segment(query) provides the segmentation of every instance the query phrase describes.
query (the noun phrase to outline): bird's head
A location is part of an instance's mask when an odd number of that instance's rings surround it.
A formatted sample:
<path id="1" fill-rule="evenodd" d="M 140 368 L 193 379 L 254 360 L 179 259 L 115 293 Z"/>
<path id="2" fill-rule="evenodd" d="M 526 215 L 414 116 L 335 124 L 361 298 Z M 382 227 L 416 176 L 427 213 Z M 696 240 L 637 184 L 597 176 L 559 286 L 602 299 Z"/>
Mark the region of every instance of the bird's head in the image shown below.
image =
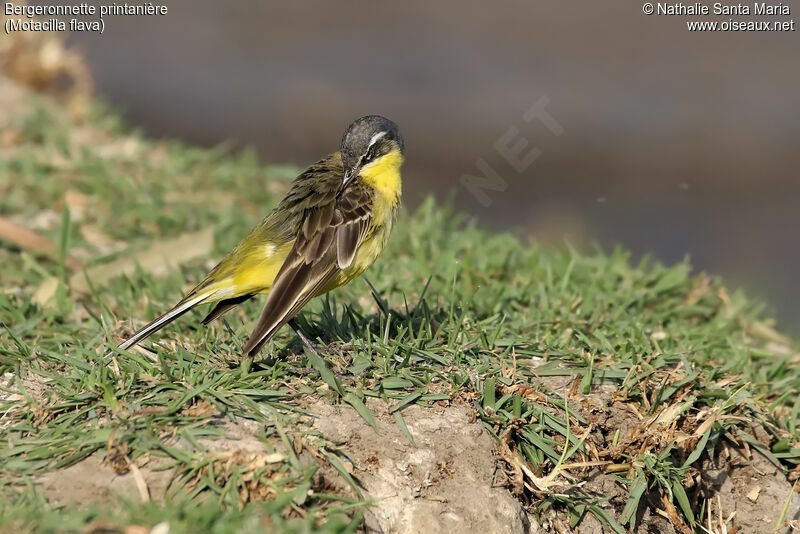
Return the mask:
<path id="1" fill-rule="evenodd" d="M 355 177 L 365 171 L 385 165 L 398 166 L 402 163 L 404 146 L 404 142 L 398 127 L 394 122 L 379 115 L 368 115 L 355 120 L 347 129 L 342 139 L 341 152 L 344 169 L 344 175 L 343 186 Z"/>

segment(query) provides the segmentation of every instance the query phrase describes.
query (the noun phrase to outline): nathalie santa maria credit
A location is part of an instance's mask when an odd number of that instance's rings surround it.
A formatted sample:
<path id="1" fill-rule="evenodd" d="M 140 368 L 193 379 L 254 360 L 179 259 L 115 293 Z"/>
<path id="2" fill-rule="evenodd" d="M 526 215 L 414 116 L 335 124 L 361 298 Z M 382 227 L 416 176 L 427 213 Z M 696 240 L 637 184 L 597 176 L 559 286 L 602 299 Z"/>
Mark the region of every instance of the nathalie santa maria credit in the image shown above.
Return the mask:
<path id="1" fill-rule="evenodd" d="M 660 15 L 765 15 L 790 15 L 790 6 L 782 3 L 774 4 L 755 2 L 751 4 L 737 3 L 739 4 L 729 4 L 718 2 L 711 5 L 698 2 L 691 4 L 686 4 L 681 2 L 675 3 L 663 2 L 665 3 L 657 3 L 656 9 L 656 13 Z"/>

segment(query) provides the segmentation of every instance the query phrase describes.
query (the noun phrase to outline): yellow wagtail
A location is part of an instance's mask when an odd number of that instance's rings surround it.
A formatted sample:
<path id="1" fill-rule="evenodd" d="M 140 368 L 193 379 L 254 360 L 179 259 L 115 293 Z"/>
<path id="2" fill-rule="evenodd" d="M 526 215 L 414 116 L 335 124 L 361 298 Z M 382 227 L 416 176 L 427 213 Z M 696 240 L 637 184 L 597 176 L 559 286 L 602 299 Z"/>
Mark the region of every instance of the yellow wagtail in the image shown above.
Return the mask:
<path id="1" fill-rule="evenodd" d="M 363 273 L 378 257 L 386 244 L 401 197 L 401 180 L 400 169 L 403 159 L 404 143 L 396 123 L 376 114 L 357 119 L 347 129 L 342 139 L 340 150 L 315 163 L 299 175 L 281 203 L 206 276 L 204 280 L 171 309 L 145 326 L 119 345 L 118 349 L 129 349 L 199 304 L 217 302 L 202 323 L 206 324 L 257 294 L 268 294 L 262 314 L 244 349 L 244 355 L 255 356 L 281 326 L 290 322 L 305 344 L 314 349 L 292 320 L 311 299 L 349 282 Z"/>

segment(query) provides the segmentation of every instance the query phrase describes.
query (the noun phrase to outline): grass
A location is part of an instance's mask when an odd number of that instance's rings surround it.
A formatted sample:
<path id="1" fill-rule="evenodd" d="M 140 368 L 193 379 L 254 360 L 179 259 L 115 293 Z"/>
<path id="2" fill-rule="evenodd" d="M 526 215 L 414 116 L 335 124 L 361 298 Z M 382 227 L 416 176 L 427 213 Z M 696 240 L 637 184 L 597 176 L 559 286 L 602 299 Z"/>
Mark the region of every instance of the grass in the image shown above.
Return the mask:
<path id="1" fill-rule="evenodd" d="M 648 258 L 633 263 L 625 251 L 551 251 L 508 234 L 490 234 L 431 200 L 401 217 L 384 257 L 368 272 L 369 284 L 359 281 L 311 304 L 298 320 L 308 334 L 322 342 L 325 361 L 306 355 L 290 331 L 282 331 L 260 360 L 238 359 L 260 302 L 252 302 L 208 328 L 200 327 L 201 312 L 190 314 L 154 338 L 154 354 L 134 350 L 111 365 L 102 357 L 108 345 L 173 304 L 210 266 L 198 260 L 161 274 L 143 267 L 79 295 L 68 288 L 71 257 L 89 268 L 145 250 L 151 244 L 207 228 L 215 230 L 211 261 L 232 247 L 279 199 L 298 169 L 260 165 L 252 153 L 194 149 L 171 141 L 153 141 L 125 130 L 111 113 L 95 108 L 83 119 L 68 119 L 44 100 L 31 96 L 25 111 L 16 117 L 0 166 L 0 215 L 26 224 L 58 244 L 58 253 L 39 255 L 9 245 L 0 248 L 0 379 L 5 372 L 10 382 L 0 390 L 0 530 L 30 532 L 122 531 L 126 526 L 169 523 L 171 532 L 249 532 L 269 527 L 286 532 L 353 532 L 368 507 L 340 449 L 311 427 L 301 399 L 310 395 L 348 404 L 373 425 L 366 398 L 381 398 L 391 405 L 397 424 L 406 429 L 404 406 L 467 402 L 497 441 L 512 490 L 535 515 L 558 508 L 575 524 L 588 512 L 617 533 L 636 523 L 649 494 L 664 496 L 681 527 L 694 530 L 701 521 L 707 493 L 686 483 L 722 442 L 755 446 L 788 473 L 800 462 L 797 428 L 800 381 L 793 343 L 774 331 L 759 307 L 708 275 L 692 275 L 688 263 L 666 267 Z M 172 472 L 165 496 L 153 495 L 154 501 L 116 498 L 107 506 L 56 507 L 33 484 L 43 474 L 78 463 L 94 453 L 120 472 L 151 464 Z M 641 416 L 641 427 L 601 442 L 591 433 L 598 425 L 580 405 L 604 386 L 612 386 L 615 401 Z M 226 436 L 225 423 L 254 420 L 271 457 L 226 456 L 211 445 Z M 572 482 L 599 467 L 629 490 L 624 503 L 612 503 Z M 52 278 L 57 281 L 50 299 L 35 299 L 36 291 Z M 332 475 L 352 486 L 349 491 L 331 490 Z"/>

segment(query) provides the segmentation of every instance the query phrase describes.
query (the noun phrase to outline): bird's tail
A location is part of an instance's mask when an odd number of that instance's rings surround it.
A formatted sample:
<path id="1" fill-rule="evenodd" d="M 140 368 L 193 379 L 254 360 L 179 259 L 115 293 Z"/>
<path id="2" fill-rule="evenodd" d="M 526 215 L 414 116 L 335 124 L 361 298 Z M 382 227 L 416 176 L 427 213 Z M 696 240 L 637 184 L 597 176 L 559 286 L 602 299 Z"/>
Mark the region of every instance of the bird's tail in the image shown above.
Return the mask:
<path id="1" fill-rule="evenodd" d="M 136 332 L 130 337 L 119 345 L 118 348 L 125 350 L 133 347 L 148 337 L 184 314 L 197 305 L 207 300 L 214 295 L 217 291 L 205 291 L 200 294 L 190 294 L 170 310 L 158 317 Z"/>

